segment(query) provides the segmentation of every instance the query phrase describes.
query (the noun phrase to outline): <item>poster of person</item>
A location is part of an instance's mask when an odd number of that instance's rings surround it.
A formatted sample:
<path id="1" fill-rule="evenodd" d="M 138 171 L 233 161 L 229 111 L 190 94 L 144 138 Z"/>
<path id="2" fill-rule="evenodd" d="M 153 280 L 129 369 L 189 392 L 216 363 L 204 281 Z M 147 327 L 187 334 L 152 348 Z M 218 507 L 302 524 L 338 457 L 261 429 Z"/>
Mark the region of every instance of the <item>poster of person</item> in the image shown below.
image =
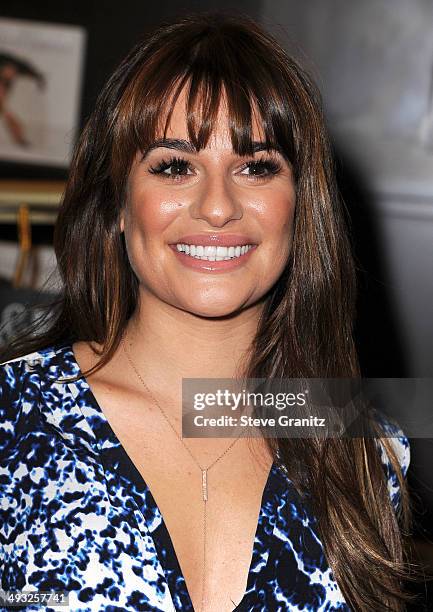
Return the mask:
<path id="1" fill-rule="evenodd" d="M 0 161 L 10 161 L 62 167 L 68 167 L 79 117 L 85 41 L 85 31 L 82 27 L 76 26 L 19 20 L 0 17 Z"/>

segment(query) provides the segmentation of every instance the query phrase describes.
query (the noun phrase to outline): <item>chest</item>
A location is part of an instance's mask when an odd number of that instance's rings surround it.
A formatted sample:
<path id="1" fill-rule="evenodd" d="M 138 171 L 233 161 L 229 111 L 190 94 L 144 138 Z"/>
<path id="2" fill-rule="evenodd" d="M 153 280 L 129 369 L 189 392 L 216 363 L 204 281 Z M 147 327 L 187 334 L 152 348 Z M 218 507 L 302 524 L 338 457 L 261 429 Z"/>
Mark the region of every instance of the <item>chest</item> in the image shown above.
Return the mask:
<path id="1" fill-rule="evenodd" d="M 228 450 L 234 439 L 205 440 L 185 439 L 183 444 L 154 407 L 135 402 L 134 398 L 120 403 L 107 394 L 105 388 L 94 384 L 93 390 L 109 424 L 123 448 L 127 462 L 131 462 L 148 488 L 167 531 L 167 543 L 179 566 L 195 610 L 200 610 L 203 596 L 205 612 L 232 611 L 245 594 L 265 487 L 268 481 L 273 458 L 265 445 L 240 439 Z M 206 473 L 207 501 L 203 500 L 203 472 L 191 456 L 185 444 L 203 469 L 209 467 Z M 180 423 L 174 423 L 180 432 Z"/>
<path id="2" fill-rule="evenodd" d="M 129 458 L 146 484 L 168 532 L 168 544 L 178 563 L 195 610 L 200 610 L 201 600 L 204 595 L 206 612 L 231 610 L 244 598 L 264 493 L 271 467 L 271 459 L 258 461 L 254 460 L 244 444 L 232 449 L 223 458 L 210 467 L 206 474 L 207 501 L 203 500 L 203 473 L 176 437 L 157 440 L 136 428 L 133 436 L 114 418 L 111 425 Z M 204 469 L 210 462 L 202 461 L 201 465 Z M 225 440 L 226 448 L 234 440 Z"/>

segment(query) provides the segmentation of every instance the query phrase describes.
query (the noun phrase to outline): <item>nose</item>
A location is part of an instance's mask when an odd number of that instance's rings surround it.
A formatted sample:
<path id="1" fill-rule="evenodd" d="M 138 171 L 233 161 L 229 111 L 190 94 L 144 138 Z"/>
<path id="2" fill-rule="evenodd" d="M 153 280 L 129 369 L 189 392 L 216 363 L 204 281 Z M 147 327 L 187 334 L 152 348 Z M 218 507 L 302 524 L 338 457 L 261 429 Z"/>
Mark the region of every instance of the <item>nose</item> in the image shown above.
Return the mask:
<path id="1" fill-rule="evenodd" d="M 234 186 L 228 184 L 224 176 L 213 175 L 203 182 L 195 200 L 190 207 L 190 213 L 193 218 L 198 219 L 204 219 L 210 225 L 216 227 L 222 227 L 231 220 L 237 220 L 242 218 L 243 214 L 243 208 L 238 196 L 235 192 Z"/>

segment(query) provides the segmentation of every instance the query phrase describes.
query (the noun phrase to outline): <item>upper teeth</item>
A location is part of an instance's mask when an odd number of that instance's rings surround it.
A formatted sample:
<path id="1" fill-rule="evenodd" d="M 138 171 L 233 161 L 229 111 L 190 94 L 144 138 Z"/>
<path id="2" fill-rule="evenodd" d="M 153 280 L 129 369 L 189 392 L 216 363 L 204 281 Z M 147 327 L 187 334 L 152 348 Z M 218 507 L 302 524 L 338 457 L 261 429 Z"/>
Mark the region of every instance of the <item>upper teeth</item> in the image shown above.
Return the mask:
<path id="1" fill-rule="evenodd" d="M 226 246 L 213 246 L 191 245 L 181 243 L 177 243 L 176 247 L 178 251 L 190 256 L 201 259 L 213 261 L 217 261 L 226 260 L 243 255 L 254 246 L 253 245 L 233 246 L 228 247 Z"/>

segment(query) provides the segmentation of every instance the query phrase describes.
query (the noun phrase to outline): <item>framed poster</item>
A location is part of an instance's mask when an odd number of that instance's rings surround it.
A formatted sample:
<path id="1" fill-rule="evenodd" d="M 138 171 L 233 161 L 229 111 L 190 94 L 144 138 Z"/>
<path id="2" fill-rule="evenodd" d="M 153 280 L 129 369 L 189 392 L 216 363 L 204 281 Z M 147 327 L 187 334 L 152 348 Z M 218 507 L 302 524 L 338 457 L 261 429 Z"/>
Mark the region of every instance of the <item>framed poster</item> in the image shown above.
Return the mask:
<path id="1" fill-rule="evenodd" d="M 84 28 L 77 26 L 0 18 L 0 161 L 63 167 L 68 167 L 79 119 L 84 53 L 86 36 Z"/>

